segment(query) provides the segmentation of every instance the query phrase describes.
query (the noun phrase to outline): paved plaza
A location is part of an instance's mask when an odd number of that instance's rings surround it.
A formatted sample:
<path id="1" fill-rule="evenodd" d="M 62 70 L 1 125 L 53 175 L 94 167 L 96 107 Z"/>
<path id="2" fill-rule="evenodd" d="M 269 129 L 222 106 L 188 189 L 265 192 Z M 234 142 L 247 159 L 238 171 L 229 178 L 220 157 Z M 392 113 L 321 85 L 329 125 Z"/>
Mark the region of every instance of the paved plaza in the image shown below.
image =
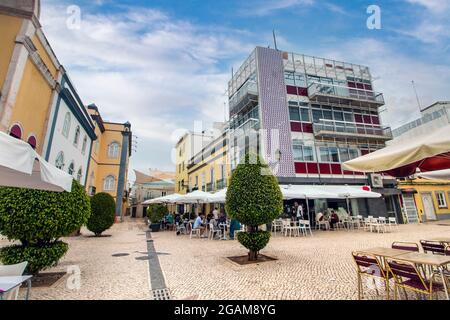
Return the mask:
<path id="1" fill-rule="evenodd" d="M 160 232 L 151 234 L 151 239 L 147 239 L 145 224 L 138 222 L 127 222 L 116 225 L 105 233 L 111 237 L 94 238 L 84 229 L 83 236 L 64 239 L 70 244 L 69 252 L 56 267 L 45 272 L 59 271 L 78 266 L 81 272 L 81 282 L 78 290 L 71 285 L 73 278 L 66 276 L 49 288 L 33 288 L 31 299 L 153 299 L 152 290 L 167 288 L 173 299 L 357 299 L 355 267 L 350 254 L 354 250 L 380 246 L 390 246 L 393 241 L 410 241 L 417 242 L 421 239 L 428 239 L 441 236 L 450 237 L 450 222 L 435 223 L 415 225 L 402 225 L 391 233 L 379 234 L 362 231 L 318 231 L 311 237 L 287 238 L 280 236 L 273 237 L 262 253 L 279 259 L 276 261 L 244 266 L 239 266 L 229 261 L 226 257 L 246 254 L 246 250 L 236 241 L 214 241 L 206 239 L 189 239 L 188 235 L 176 236 L 174 232 Z M 368 299 L 380 299 L 373 288 L 368 291 Z M 1 240 L 0 246 L 6 245 L 7 241 Z"/>

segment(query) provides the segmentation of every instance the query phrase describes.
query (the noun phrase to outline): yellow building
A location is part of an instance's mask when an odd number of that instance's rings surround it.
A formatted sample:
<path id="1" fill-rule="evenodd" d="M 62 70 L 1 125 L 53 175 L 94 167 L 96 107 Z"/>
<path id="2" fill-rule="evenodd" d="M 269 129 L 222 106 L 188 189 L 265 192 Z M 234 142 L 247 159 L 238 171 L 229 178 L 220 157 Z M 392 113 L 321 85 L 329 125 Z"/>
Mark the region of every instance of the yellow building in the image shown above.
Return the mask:
<path id="1" fill-rule="evenodd" d="M 50 117 L 51 104 L 54 96 L 57 92 L 57 82 L 59 71 L 61 67 L 46 38 L 39 23 L 40 5 L 39 0 L 29 0 L 25 1 L 1 1 L 0 6 L 0 87 L 1 91 L 0 106 L 0 130 L 30 143 L 38 152 L 42 153 L 47 128 Z"/>
<path id="2" fill-rule="evenodd" d="M 398 188 L 402 190 L 403 193 L 404 205 L 408 215 L 414 215 L 414 210 L 413 205 L 415 204 L 418 219 L 422 222 L 450 219 L 450 181 L 439 181 L 423 179 L 417 179 L 411 180 L 410 179 L 398 181 Z"/>
<path id="3" fill-rule="evenodd" d="M 95 105 L 89 105 L 88 111 L 95 123 L 95 131 L 97 139 L 93 144 L 89 166 L 87 187 L 89 194 L 93 194 L 101 192 L 109 193 L 116 201 L 116 215 L 122 217 L 129 206 L 128 201 L 128 197 L 129 191 L 127 187 L 127 179 L 129 160 L 132 148 L 132 141 L 131 124 L 127 122 L 123 124 L 103 121 L 98 109 Z"/>

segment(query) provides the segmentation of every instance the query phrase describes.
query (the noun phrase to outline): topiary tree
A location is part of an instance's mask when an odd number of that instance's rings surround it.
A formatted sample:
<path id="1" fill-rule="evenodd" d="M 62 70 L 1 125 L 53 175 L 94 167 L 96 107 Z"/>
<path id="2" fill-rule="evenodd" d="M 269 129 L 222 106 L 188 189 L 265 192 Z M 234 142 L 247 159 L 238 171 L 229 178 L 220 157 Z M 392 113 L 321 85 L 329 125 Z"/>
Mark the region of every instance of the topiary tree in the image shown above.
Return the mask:
<path id="1" fill-rule="evenodd" d="M 27 271 L 33 274 L 57 264 L 67 251 L 69 246 L 65 243 L 58 240 L 62 237 L 68 236 L 87 222 L 91 212 L 89 200 L 84 188 L 78 182 L 73 181 L 71 192 L 55 192 L 27 189 L 0 187 L 0 234 L 4 235 L 11 241 L 20 241 L 20 244 L 6 247 L 0 249 L 0 261 L 5 264 L 13 264 L 28 261 Z"/>
<path id="2" fill-rule="evenodd" d="M 227 190 L 225 206 L 228 214 L 248 227 L 246 231 L 238 234 L 238 241 L 249 250 L 249 260 L 253 261 L 257 260 L 259 251 L 265 247 L 269 241 L 271 235 L 269 231 L 260 231 L 257 227 L 271 222 L 280 215 L 283 209 L 283 197 L 276 178 L 274 177 L 269 168 L 258 156 L 247 154 L 233 173 Z"/>
<path id="3" fill-rule="evenodd" d="M 110 194 L 106 193 L 99 193 L 94 195 L 91 199 L 91 215 L 86 225 L 86 227 L 98 237 L 106 230 L 110 228 L 114 224 L 115 220 L 115 213 L 116 205 L 114 199 Z"/>
<path id="4" fill-rule="evenodd" d="M 166 206 L 159 204 L 151 204 L 147 209 L 147 215 L 150 220 L 153 224 L 159 223 L 168 212 L 168 208 Z"/>

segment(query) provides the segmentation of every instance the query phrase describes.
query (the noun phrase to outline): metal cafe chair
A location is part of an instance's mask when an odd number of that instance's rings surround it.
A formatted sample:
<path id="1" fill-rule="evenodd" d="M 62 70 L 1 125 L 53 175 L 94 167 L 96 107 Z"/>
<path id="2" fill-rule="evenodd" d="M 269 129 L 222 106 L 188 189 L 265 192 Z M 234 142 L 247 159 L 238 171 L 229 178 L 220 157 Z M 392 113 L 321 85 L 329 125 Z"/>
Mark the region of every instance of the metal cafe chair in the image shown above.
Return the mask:
<path id="1" fill-rule="evenodd" d="M 415 243 L 411 242 L 393 242 L 392 245 L 392 249 L 396 249 L 401 250 L 415 252 L 419 252 L 419 245 Z"/>
<path id="2" fill-rule="evenodd" d="M 444 255 L 445 249 L 445 244 L 441 243 L 442 242 L 424 240 L 420 240 L 420 243 L 425 253 L 429 253 L 429 252 L 433 254 Z"/>
<path id="3" fill-rule="evenodd" d="M 430 299 L 433 299 L 433 294 L 445 290 L 443 284 L 436 282 L 435 279 L 436 274 L 432 274 L 429 279 L 424 278 L 421 273 L 415 264 L 403 261 L 387 260 L 387 264 L 388 272 L 393 276 L 394 282 L 394 299 L 397 300 L 399 287 L 400 288 L 412 291 L 416 293 L 427 295 Z M 405 290 L 406 299 L 408 298 Z"/>
<path id="4" fill-rule="evenodd" d="M 378 296 L 379 295 L 378 288 L 377 290 L 375 279 L 381 279 L 384 283 L 387 294 L 387 298 L 389 301 L 389 281 L 392 276 L 387 273 L 383 268 L 379 260 L 375 256 L 364 253 L 358 252 L 353 252 L 352 255 L 357 268 L 358 299 L 360 300 L 364 297 L 363 283 L 362 281 L 363 277 L 373 278 L 372 279 Z"/>

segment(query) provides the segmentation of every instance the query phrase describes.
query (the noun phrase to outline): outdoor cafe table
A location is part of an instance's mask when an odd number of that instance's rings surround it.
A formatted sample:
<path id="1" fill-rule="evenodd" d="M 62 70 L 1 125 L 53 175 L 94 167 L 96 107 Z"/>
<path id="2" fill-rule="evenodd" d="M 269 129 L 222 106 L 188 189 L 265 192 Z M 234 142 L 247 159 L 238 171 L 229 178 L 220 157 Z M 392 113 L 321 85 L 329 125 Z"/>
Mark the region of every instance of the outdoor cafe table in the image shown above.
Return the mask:
<path id="1" fill-rule="evenodd" d="M 357 251 L 360 253 L 370 254 L 379 258 L 382 266 L 386 271 L 387 262 L 386 264 L 386 258 L 393 258 L 405 255 L 410 251 L 389 248 L 383 247 L 375 247 L 377 248 L 373 248 L 361 250 Z M 389 283 L 388 281 L 386 282 L 387 288 L 387 296 L 389 300 Z M 386 278 L 387 281 L 388 279 L 388 274 L 389 273 L 385 272 Z"/>
<path id="2" fill-rule="evenodd" d="M 450 300 L 447 283 L 445 279 L 444 271 L 444 267 L 450 263 L 450 256 L 437 255 L 413 252 L 412 252 L 399 256 L 397 259 L 416 264 L 425 265 L 437 268 L 439 271 L 445 290 L 447 300 Z"/>
<path id="3" fill-rule="evenodd" d="M 32 276 L 7 276 L 3 277 L 4 276 L 0 277 L 0 300 L 3 300 L 4 296 L 5 295 L 12 290 L 17 287 L 21 285 L 22 283 L 27 282 L 27 291 L 26 295 L 25 300 L 28 300 L 31 287 L 31 280 Z"/>

